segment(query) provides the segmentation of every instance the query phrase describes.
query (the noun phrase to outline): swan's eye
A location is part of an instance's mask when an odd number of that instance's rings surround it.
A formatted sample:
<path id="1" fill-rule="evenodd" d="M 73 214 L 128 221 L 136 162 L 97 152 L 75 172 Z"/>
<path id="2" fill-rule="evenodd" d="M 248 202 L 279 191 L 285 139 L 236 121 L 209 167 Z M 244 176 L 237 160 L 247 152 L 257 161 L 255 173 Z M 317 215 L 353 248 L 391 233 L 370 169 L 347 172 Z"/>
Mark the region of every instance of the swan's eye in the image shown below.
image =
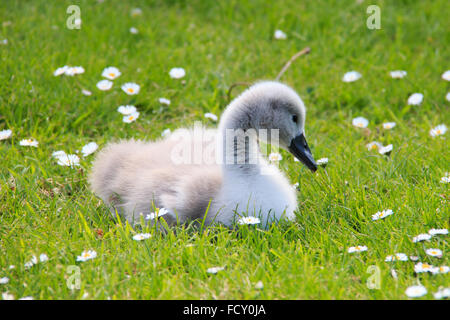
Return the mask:
<path id="1" fill-rule="evenodd" d="M 297 115 L 293 115 L 292 118 L 293 122 L 296 123 L 297 123 L 298 119 Z"/>

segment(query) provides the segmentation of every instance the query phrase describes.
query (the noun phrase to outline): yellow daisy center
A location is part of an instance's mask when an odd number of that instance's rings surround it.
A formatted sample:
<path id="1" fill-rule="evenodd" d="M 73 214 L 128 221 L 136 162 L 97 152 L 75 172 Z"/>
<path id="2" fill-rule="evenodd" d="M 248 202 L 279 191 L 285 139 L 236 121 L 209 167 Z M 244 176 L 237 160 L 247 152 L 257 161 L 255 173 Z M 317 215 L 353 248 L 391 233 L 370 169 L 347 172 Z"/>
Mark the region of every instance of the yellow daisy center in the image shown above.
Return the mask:
<path id="1" fill-rule="evenodd" d="M 90 256 L 91 255 L 87 252 L 83 254 L 83 257 L 86 258 Z"/>
<path id="2" fill-rule="evenodd" d="M 437 134 L 441 134 L 441 130 L 439 129 L 437 129 L 436 132 Z"/>
<path id="3" fill-rule="evenodd" d="M 134 118 L 135 117 L 131 116 L 130 115 L 129 120 L 133 120 Z"/>
<path id="4" fill-rule="evenodd" d="M 115 73 L 109 73 L 110 77 L 114 77 L 115 75 Z"/>
<path id="5" fill-rule="evenodd" d="M 127 91 L 131 93 L 135 91 L 134 90 L 133 88 L 128 88 Z"/>

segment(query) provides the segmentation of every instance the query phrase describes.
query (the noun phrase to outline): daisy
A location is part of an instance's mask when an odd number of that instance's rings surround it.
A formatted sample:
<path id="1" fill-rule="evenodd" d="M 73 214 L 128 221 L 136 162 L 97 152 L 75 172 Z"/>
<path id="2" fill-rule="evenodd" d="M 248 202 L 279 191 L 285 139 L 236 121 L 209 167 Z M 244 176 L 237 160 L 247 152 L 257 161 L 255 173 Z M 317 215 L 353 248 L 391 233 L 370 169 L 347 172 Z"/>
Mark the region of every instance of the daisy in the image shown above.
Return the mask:
<path id="1" fill-rule="evenodd" d="M 211 113 L 205 113 L 204 116 L 206 118 L 208 118 L 214 121 L 217 121 L 218 119 L 218 118 L 215 114 Z"/>
<path id="2" fill-rule="evenodd" d="M 282 160 L 282 155 L 280 153 L 274 152 L 269 154 L 268 158 L 270 162 L 277 162 Z"/>
<path id="3" fill-rule="evenodd" d="M 220 271 L 224 270 L 226 268 L 222 267 L 211 267 L 213 268 L 208 268 L 206 272 L 212 274 L 216 274 Z"/>
<path id="4" fill-rule="evenodd" d="M 275 30 L 274 34 L 274 38 L 278 40 L 283 40 L 287 39 L 287 37 L 286 33 L 285 33 L 281 30 Z"/>
<path id="5" fill-rule="evenodd" d="M 362 77 L 362 76 L 359 72 L 355 71 L 352 71 L 345 73 L 342 79 L 343 82 L 352 82 L 356 81 Z"/>
<path id="6" fill-rule="evenodd" d="M 139 93 L 140 87 L 138 84 L 134 83 L 126 83 L 121 86 L 122 90 L 129 95 L 134 95 Z"/>
<path id="7" fill-rule="evenodd" d="M 243 225 L 251 225 L 258 224 L 260 223 L 260 219 L 256 217 L 250 216 L 246 217 L 242 217 L 238 220 L 238 224 Z"/>
<path id="8" fill-rule="evenodd" d="M 76 67 L 72 67 L 72 70 L 73 74 L 81 74 L 85 72 L 85 69 L 81 66 L 74 66 Z"/>
<path id="9" fill-rule="evenodd" d="M 39 261 L 41 262 L 45 262 L 49 260 L 48 256 L 44 253 L 45 254 L 41 254 L 39 257 Z"/>
<path id="10" fill-rule="evenodd" d="M 420 105 L 422 103 L 423 99 L 423 94 L 419 93 L 413 93 L 408 99 L 407 101 L 408 105 Z"/>
<path id="11" fill-rule="evenodd" d="M 86 96 L 91 96 L 92 94 L 92 92 L 88 90 L 82 89 L 82 94 Z"/>
<path id="12" fill-rule="evenodd" d="M 393 149 L 393 145 L 391 144 L 388 145 L 380 148 L 378 149 L 380 150 L 378 150 L 380 154 L 385 155 L 389 155 Z"/>
<path id="13" fill-rule="evenodd" d="M 7 293 L 9 292 L 6 292 L 2 293 L 2 299 L 5 300 L 14 300 L 14 295 Z"/>
<path id="14" fill-rule="evenodd" d="M 114 67 L 108 67 L 104 69 L 101 75 L 106 78 L 110 80 L 114 80 L 115 79 L 121 75 L 121 73 L 118 68 Z"/>
<path id="15" fill-rule="evenodd" d="M 450 101 L 450 93 L 449 91 L 446 95 L 445 99 L 448 101 Z"/>
<path id="16" fill-rule="evenodd" d="M 142 14 L 142 10 L 139 8 L 133 8 L 130 13 L 131 13 L 131 16 L 138 16 Z"/>
<path id="17" fill-rule="evenodd" d="M 432 273 L 435 274 L 445 274 L 449 272 L 450 271 L 450 267 L 446 266 L 439 266 L 441 267 L 437 267 L 433 268 Z"/>
<path id="18" fill-rule="evenodd" d="M 6 39 L 4 39 L 0 41 L 0 44 L 7 45 L 8 44 L 8 40 Z"/>
<path id="19" fill-rule="evenodd" d="M 59 76 L 66 73 L 66 72 L 69 67 L 66 64 L 65 66 L 58 68 L 54 71 L 53 75 L 55 76 Z"/>
<path id="20" fill-rule="evenodd" d="M 395 70 L 397 71 L 392 71 L 390 72 L 390 76 L 395 79 L 397 79 L 405 77 L 407 74 L 407 72 L 402 70 Z"/>
<path id="21" fill-rule="evenodd" d="M 139 112 L 134 112 L 129 115 L 125 115 L 123 118 L 123 122 L 128 123 L 130 123 L 136 121 L 136 120 L 139 116 Z"/>
<path id="22" fill-rule="evenodd" d="M 96 251 L 92 250 L 86 250 L 82 252 L 80 256 L 77 257 L 77 261 L 81 261 L 84 262 L 91 259 L 94 259 L 97 255 Z"/>
<path id="23" fill-rule="evenodd" d="M 38 147 L 38 141 L 37 141 L 33 139 L 25 139 L 23 140 L 22 140 L 18 143 L 22 146 L 27 146 Z"/>
<path id="24" fill-rule="evenodd" d="M 409 256 L 409 259 L 412 261 L 418 261 L 419 259 L 419 257 L 417 256 Z"/>
<path id="25" fill-rule="evenodd" d="M 76 154 L 61 154 L 61 155 L 57 157 L 57 164 L 61 166 L 68 166 L 72 167 L 80 165 L 79 164 L 80 159 L 79 158 Z"/>
<path id="26" fill-rule="evenodd" d="M 449 298 L 450 296 L 450 288 L 443 288 L 445 289 L 441 289 L 432 295 L 435 297 L 433 298 L 438 299 Z"/>
<path id="27" fill-rule="evenodd" d="M 441 178 L 440 182 L 443 183 L 450 183 L 450 178 L 449 176 L 445 176 Z"/>
<path id="28" fill-rule="evenodd" d="M 0 140 L 4 140 L 10 138 L 12 134 L 12 130 L 8 129 L 0 131 Z"/>
<path id="29" fill-rule="evenodd" d="M 138 32 L 139 32 L 137 28 L 133 27 L 132 26 L 129 30 L 130 33 L 133 34 L 138 34 Z"/>
<path id="30" fill-rule="evenodd" d="M 108 80 L 101 80 L 96 84 L 97 88 L 103 91 L 106 91 L 111 89 L 113 84 L 114 83 Z"/>
<path id="31" fill-rule="evenodd" d="M 408 261 L 408 256 L 406 254 L 402 253 L 397 253 L 394 255 L 390 255 L 385 258 L 386 263 L 387 262 L 394 261 Z"/>
<path id="32" fill-rule="evenodd" d="M 299 182 L 296 183 L 291 186 L 295 189 L 297 189 L 299 186 Z"/>
<path id="33" fill-rule="evenodd" d="M 56 151 L 52 153 L 52 157 L 56 158 L 57 160 L 60 157 L 67 155 L 66 154 L 64 151 L 60 150 L 61 151 Z"/>
<path id="34" fill-rule="evenodd" d="M 386 209 L 388 210 L 385 210 L 378 212 L 371 216 L 373 221 L 385 218 L 388 216 L 393 214 L 393 211 L 390 209 Z"/>
<path id="35" fill-rule="evenodd" d="M 27 297 L 23 297 L 17 300 L 33 300 L 35 299 L 31 296 L 25 296 Z"/>
<path id="36" fill-rule="evenodd" d="M 450 70 L 445 71 L 442 75 L 442 79 L 448 81 L 450 81 Z"/>
<path id="37" fill-rule="evenodd" d="M 433 236 L 436 235 L 447 235 L 448 233 L 448 229 L 430 229 L 428 232 L 428 234 Z"/>
<path id="38" fill-rule="evenodd" d="M 148 220 L 153 220 L 169 213 L 169 211 L 168 210 L 164 208 L 159 208 L 161 209 L 157 209 L 156 212 L 153 212 L 147 215 L 145 219 Z"/>
<path id="39" fill-rule="evenodd" d="M 258 281 L 255 285 L 255 289 L 261 290 L 265 287 L 264 286 L 262 281 Z"/>
<path id="40" fill-rule="evenodd" d="M 172 68 L 169 73 L 170 77 L 175 79 L 179 79 L 184 77 L 185 75 L 185 70 L 182 68 Z"/>
<path id="41" fill-rule="evenodd" d="M 147 233 L 140 233 L 138 234 L 137 234 L 133 236 L 133 240 L 140 241 L 147 239 L 151 237 L 151 234 Z"/>
<path id="42" fill-rule="evenodd" d="M 442 256 L 442 251 L 439 249 L 432 248 L 425 250 L 426 254 L 433 257 L 441 258 Z"/>
<path id="43" fill-rule="evenodd" d="M 381 148 L 384 146 L 380 143 L 375 141 L 373 142 L 371 142 L 368 144 L 366 146 L 369 151 Z"/>
<path id="44" fill-rule="evenodd" d="M 426 263 L 418 262 L 414 267 L 415 274 L 416 273 L 421 273 L 428 272 L 432 272 L 434 268 L 432 265 Z"/>
<path id="45" fill-rule="evenodd" d="M 127 105 L 123 106 L 119 106 L 117 110 L 120 113 L 124 115 L 129 115 L 136 112 L 137 110 L 135 106 L 131 105 Z"/>
<path id="46" fill-rule="evenodd" d="M 326 167 L 326 166 L 328 163 L 329 159 L 327 158 L 323 158 L 319 159 L 316 161 L 317 165 L 321 166 Z"/>
<path id="47" fill-rule="evenodd" d="M 161 134 L 162 137 L 165 137 L 170 135 L 171 134 L 171 130 L 169 129 L 165 129 Z"/>
<path id="48" fill-rule="evenodd" d="M 7 284 L 9 282 L 9 278 L 7 277 L 3 277 L 1 278 L 0 279 L 0 284 Z"/>
<path id="49" fill-rule="evenodd" d="M 386 122 L 388 123 L 383 123 L 383 128 L 389 130 L 387 129 L 391 129 L 395 127 L 396 125 L 396 123 L 394 122 Z"/>
<path id="50" fill-rule="evenodd" d="M 348 249 L 348 253 L 360 252 L 367 251 L 367 246 L 356 246 L 354 247 L 349 247 Z"/>
<path id="51" fill-rule="evenodd" d="M 85 157 L 93 153 L 98 149 L 98 145 L 94 142 L 91 142 L 86 145 L 82 147 L 81 151 L 84 157 Z"/>
<path id="52" fill-rule="evenodd" d="M 159 98 L 159 101 L 161 104 L 170 105 L 171 101 L 169 99 L 163 98 Z"/>
<path id="53" fill-rule="evenodd" d="M 415 243 L 422 241 L 429 240 L 431 239 L 431 235 L 427 234 L 418 234 L 420 235 L 416 236 L 411 240 Z"/>
<path id="54" fill-rule="evenodd" d="M 367 127 L 369 122 L 366 118 L 362 117 L 357 117 L 352 120 L 353 127 L 354 126 L 361 128 L 365 128 Z"/>
<path id="55" fill-rule="evenodd" d="M 432 137 L 434 137 L 445 134 L 447 130 L 447 128 L 445 124 L 441 124 L 430 130 L 430 132 L 429 132 Z"/>
<path id="56" fill-rule="evenodd" d="M 427 290 L 424 286 L 420 285 L 416 285 L 418 286 L 411 286 L 406 289 L 405 293 L 408 297 L 413 298 L 421 297 L 427 294 Z"/>

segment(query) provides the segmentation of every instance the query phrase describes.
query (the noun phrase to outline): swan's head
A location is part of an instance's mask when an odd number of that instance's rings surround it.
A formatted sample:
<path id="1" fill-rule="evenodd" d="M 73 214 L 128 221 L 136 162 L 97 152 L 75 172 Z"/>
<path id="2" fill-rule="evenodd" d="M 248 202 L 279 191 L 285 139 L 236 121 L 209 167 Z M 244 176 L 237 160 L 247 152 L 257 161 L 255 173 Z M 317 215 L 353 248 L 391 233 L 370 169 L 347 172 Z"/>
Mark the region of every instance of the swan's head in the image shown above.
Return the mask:
<path id="1" fill-rule="evenodd" d="M 253 128 L 260 132 L 263 128 L 267 134 L 267 139 L 260 134 L 257 137 L 265 142 L 276 143 L 281 147 L 289 151 L 312 171 L 317 171 L 317 166 L 305 138 L 304 128 L 305 122 L 305 107 L 303 102 L 299 96 L 293 89 L 286 85 L 278 82 L 270 81 L 266 81 L 257 83 L 249 88 L 233 101 L 222 119 L 228 119 L 226 126 L 229 127 L 247 129 Z M 278 133 L 278 142 L 273 136 L 273 129 L 276 129 Z"/>

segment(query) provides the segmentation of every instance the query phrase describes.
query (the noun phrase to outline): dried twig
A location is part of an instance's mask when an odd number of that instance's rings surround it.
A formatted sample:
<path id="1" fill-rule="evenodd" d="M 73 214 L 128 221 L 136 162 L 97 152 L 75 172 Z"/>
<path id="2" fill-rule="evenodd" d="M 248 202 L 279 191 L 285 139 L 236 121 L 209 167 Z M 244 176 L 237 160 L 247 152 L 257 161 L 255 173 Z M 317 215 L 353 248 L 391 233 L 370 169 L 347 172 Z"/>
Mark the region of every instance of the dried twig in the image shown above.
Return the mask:
<path id="1" fill-rule="evenodd" d="M 293 56 L 290 59 L 283 67 L 275 79 L 276 80 L 278 81 L 280 78 L 295 60 L 301 56 L 309 53 L 311 49 L 308 47 L 305 48 L 298 52 Z"/>
<path id="2" fill-rule="evenodd" d="M 283 67 L 275 79 L 277 82 L 280 78 L 287 70 L 294 61 L 301 56 L 309 53 L 312 50 L 308 47 L 306 47 L 291 57 Z M 231 85 L 228 90 L 227 93 L 228 103 L 231 99 L 231 93 L 234 88 L 238 86 L 248 86 L 251 84 L 247 82 L 236 82 Z"/>
<path id="3" fill-rule="evenodd" d="M 228 103 L 231 99 L 231 93 L 234 88 L 238 86 L 248 86 L 251 84 L 247 82 L 235 82 L 237 83 L 233 83 L 229 88 L 227 92 Z"/>

